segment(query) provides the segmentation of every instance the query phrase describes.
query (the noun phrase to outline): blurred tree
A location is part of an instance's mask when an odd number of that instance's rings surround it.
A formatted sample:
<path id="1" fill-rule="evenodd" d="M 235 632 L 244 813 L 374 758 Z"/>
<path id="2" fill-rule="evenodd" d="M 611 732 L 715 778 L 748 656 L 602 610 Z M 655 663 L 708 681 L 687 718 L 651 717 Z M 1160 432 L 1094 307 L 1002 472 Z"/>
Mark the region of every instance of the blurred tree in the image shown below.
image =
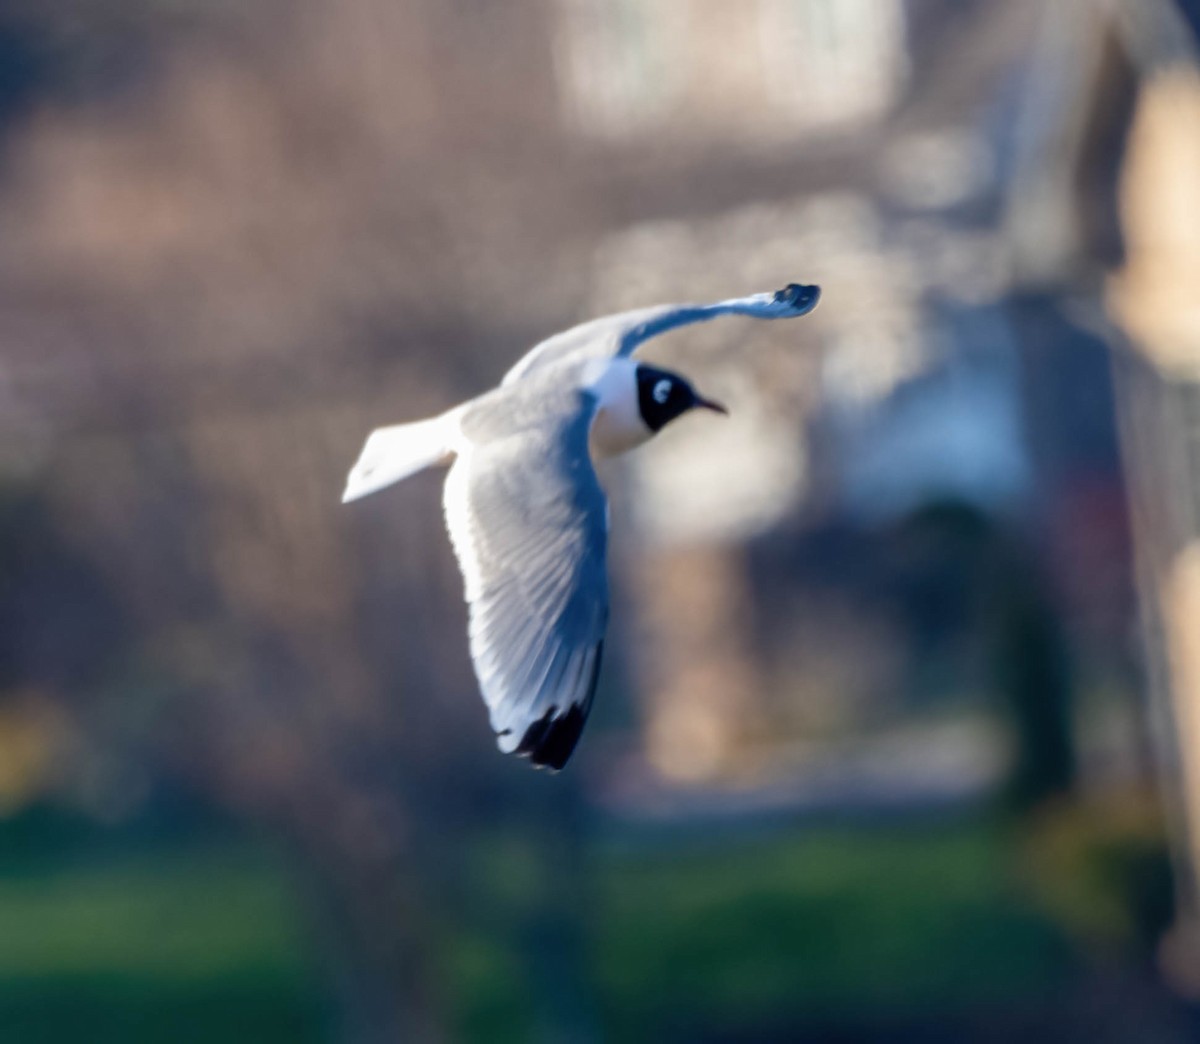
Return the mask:
<path id="1" fill-rule="evenodd" d="M 45 410 L 17 433 L 40 444 L 48 528 L 27 513 L 12 523 L 17 580 L 64 614 L 5 599 L 27 629 L 42 621 L 95 671 L 105 699 L 80 700 L 99 741 L 285 834 L 305 856 L 328 931 L 344 1039 L 357 1042 L 441 1039 L 451 1031 L 439 956 L 457 902 L 455 870 L 497 804 L 512 802 L 552 886 L 521 916 L 532 939 L 530 980 L 558 984 L 529 998 L 546 1037 L 584 1039 L 590 1023 L 582 970 L 580 874 L 565 851 L 578 844 L 579 791 L 495 756 L 466 654 L 460 580 L 442 529 L 437 479 L 415 481 L 402 507 L 382 499 L 352 511 L 337 504 L 343 475 L 373 425 L 444 408 L 498 375 L 532 329 L 553 326 L 572 286 L 561 258 L 592 218 L 555 129 L 543 65 L 530 57 L 548 50 L 536 4 L 492 15 L 474 5 L 348 3 L 185 6 L 130 2 L 78 7 L 79 35 L 63 32 L 69 20 L 26 4 L 8 25 L 30 52 L 41 51 L 48 32 L 67 50 L 48 65 L 38 120 L 30 121 L 3 182 L 0 310 L 5 386 Z M 107 66 L 85 54 L 108 39 L 116 50 L 144 47 L 147 61 L 138 93 L 109 92 Z M 44 657 L 15 630 L 17 671 L 69 669 L 69 655 Z M 30 554 L 56 530 L 67 553 Z"/>
<path id="2" fill-rule="evenodd" d="M 65 542 L 46 503 L 33 492 L 14 485 L 0 487 L 0 584 L 6 596 L 0 600 L 0 694 L 23 687 L 53 689 L 62 698 L 79 691 L 94 691 L 102 678 L 112 673 L 132 635 L 128 621 L 118 597 L 86 558 Z"/>
<path id="3" fill-rule="evenodd" d="M 1018 808 L 1028 808 L 1049 799 L 1069 794 L 1075 781 L 1075 759 L 1071 712 L 1073 708 L 1069 650 L 1061 613 L 1049 594 L 1039 568 L 1027 551 L 1009 549 L 1000 574 L 995 577 L 993 615 L 996 629 L 995 654 L 997 680 L 1014 724 L 1016 740 L 1008 797 Z"/>
<path id="4" fill-rule="evenodd" d="M 913 634 L 909 644 L 917 661 L 930 660 L 950 637 L 961 641 L 965 630 L 979 634 L 989 668 L 981 673 L 1012 729 L 1012 755 L 1004 798 L 1016 809 L 1026 811 L 1072 790 L 1077 776 L 1072 725 L 1073 693 L 1068 642 L 1057 605 L 1036 552 L 1022 534 L 970 504 L 952 499 L 931 502 L 902 521 L 897 531 L 898 556 L 903 565 L 900 592 Z"/>

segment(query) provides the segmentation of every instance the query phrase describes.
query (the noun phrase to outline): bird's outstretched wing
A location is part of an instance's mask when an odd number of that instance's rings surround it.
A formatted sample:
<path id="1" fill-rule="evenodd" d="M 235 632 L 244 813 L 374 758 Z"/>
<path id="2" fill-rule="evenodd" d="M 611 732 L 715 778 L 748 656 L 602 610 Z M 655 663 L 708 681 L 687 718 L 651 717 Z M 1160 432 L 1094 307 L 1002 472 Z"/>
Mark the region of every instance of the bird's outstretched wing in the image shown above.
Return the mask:
<path id="1" fill-rule="evenodd" d="M 591 394 L 565 387 L 556 394 L 539 388 L 531 395 L 502 389 L 470 405 L 461 418 L 462 439 L 458 457 L 447 477 L 444 500 L 446 523 L 465 581 L 471 656 L 500 750 L 528 756 L 534 764 L 561 769 L 573 752 L 590 710 L 598 676 L 608 612 L 606 559 L 607 503 L 588 454 L 588 435 L 595 404 Z"/>
<path id="2" fill-rule="evenodd" d="M 631 355 L 642 342 L 676 327 L 708 320 L 727 313 L 763 319 L 793 318 L 807 314 L 816 306 L 820 293 L 819 287 L 793 283 L 774 293 L 766 292 L 709 304 L 680 304 L 655 306 L 595 319 L 557 334 L 535 346 L 506 373 L 501 384 L 507 385 L 524 378 L 533 371 L 571 359 L 600 358 Z"/>

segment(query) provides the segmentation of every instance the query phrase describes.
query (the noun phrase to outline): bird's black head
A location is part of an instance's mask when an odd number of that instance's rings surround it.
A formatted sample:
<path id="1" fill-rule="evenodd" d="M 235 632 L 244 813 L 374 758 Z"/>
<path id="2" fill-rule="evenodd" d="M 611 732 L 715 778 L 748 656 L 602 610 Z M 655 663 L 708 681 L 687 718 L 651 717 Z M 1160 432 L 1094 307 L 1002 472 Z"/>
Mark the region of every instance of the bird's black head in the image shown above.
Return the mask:
<path id="1" fill-rule="evenodd" d="M 726 414 L 726 408 L 719 403 L 704 398 L 695 391 L 687 380 L 676 374 L 638 363 L 637 370 L 638 402 L 641 418 L 652 432 L 657 432 L 670 422 L 693 408 L 703 408 Z"/>

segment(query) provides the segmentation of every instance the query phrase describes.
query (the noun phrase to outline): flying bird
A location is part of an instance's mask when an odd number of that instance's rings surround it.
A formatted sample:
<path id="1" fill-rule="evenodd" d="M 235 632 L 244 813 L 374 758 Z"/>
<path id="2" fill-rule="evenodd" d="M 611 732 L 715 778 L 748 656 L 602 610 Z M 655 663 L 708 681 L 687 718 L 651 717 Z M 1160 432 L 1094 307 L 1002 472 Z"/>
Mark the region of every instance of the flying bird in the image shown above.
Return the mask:
<path id="1" fill-rule="evenodd" d="M 527 756 L 534 765 L 560 770 L 572 755 L 588 716 L 596 688 L 609 609 L 606 549 L 610 512 L 592 460 L 621 453 L 642 444 L 676 418 L 696 408 L 726 414 L 724 406 L 699 394 L 684 376 L 631 359 L 642 343 L 671 329 L 728 314 L 761 319 L 794 318 L 814 309 L 821 293 L 817 286 L 791 284 L 780 290 L 713 303 L 656 306 L 596 319 L 550 337 L 525 354 L 493 389 L 434 418 L 377 429 L 370 434 L 348 478 L 342 502 L 360 499 L 432 465 L 449 464 L 443 499 L 446 525 L 464 579 L 472 662 L 500 751 Z"/>

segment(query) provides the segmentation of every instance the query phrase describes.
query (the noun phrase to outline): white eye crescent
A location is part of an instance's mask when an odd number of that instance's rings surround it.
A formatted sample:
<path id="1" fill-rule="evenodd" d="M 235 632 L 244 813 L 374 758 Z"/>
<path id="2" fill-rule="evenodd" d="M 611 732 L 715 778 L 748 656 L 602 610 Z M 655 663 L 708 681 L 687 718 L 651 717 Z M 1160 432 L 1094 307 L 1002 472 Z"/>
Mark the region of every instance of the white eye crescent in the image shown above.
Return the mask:
<path id="1" fill-rule="evenodd" d="M 652 396 L 657 403 L 664 405 L 669 397 L 671 389 L 671 382 L 667 379 L 663 379 L 656 383 L 652 391 Z"/>

